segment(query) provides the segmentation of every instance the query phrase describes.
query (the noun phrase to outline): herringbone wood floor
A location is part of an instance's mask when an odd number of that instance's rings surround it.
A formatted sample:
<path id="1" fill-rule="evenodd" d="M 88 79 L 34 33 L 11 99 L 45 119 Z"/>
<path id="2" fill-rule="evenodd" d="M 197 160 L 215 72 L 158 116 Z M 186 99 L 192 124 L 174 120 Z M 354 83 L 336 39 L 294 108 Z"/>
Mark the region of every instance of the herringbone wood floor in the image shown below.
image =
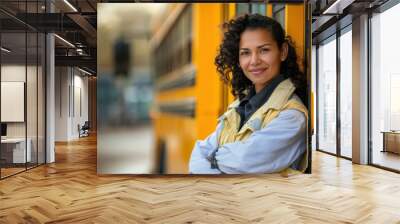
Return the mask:
<path id="1" fill-rule="evenodd" d="M 354 165 L 349 161 L 316 152 L 313 156 L 313 174 L 294 176 L 287 178 L 275 175 L 229 176 L 215 176 L 211 177 L 199 176 L 184 177 L 180 176 L 96 176 L 96 139 L 92 137 L 80 141 L 57 145 L 55 164 L 40 167 L 4 180 L 0 181 L 0 223 L 172 223 L 374 223 L 400 223 L 400 175 L 371 167 Z"/>

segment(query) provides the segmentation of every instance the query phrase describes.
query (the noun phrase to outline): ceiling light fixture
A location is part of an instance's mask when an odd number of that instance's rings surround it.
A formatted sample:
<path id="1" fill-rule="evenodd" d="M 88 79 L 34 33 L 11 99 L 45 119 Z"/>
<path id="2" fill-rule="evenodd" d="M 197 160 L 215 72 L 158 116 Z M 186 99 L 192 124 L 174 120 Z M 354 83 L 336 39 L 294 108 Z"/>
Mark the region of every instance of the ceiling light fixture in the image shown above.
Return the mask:
<path id="1" fill-rule="evenodd" d="M 78 71 L 79 70 L 84 73 L 90 76 L 92 76 L 92 74 L 87 71 L 82 69 L 78 67 Z"/>
<path id="2" fill-rule="evenodd" d="M 10 53 L 12 51 L 6 48 L 2 47 L 1 47 L 1 50 L 7 53 Z"/>
<path id="3" fill-rule="evenodd" d="M 78 12 L 78 10 L 69 2 L 67 1 L 69 0 L 64 0 L 64 1 L 73 11 Z"/>
<path id="4" fill-rule="evenodd" d="M 55 36 L 56 37 L 65 43 L 73 48 L 75 48 L 75 45 L 74 45 L 65 39 L 60 36 L 56 34 L 54 34 Z"/>
<path id="5" fill-rule="evenodd" d="M 344 9 L 354 2 L 356 0 L 337 0 L 332 4 L 325 10 L 324 10 L 322 14 L 324 15 L 335 14 L 342 14 Z"/>

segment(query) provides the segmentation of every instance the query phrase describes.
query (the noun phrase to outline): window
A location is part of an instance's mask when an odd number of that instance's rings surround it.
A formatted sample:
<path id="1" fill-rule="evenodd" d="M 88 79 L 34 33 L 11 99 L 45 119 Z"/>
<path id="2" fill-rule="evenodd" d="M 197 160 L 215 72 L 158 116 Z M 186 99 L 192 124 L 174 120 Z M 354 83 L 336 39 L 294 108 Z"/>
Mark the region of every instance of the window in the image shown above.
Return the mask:
<path id="1" fill-rule="evenodd" d="M 317 102 L 318 110 L 318 142 L 317 149 L 336 154 L 336 136 L 337 131 L 336 124 L 336 75 L 336 37 L 333 36 L 319 46 L 318 51 L 318 94 Z"/>
<path id="2" fill-rule="evenodd" d="M 352 37 L 351 26 L 341 32 L 343 33 L 340 37 L 340 148 L 341 156 L 352 158 Z"/>
<path id="3" fill-rule="evenodd" d="M 192 9 L 190 5 L 186 7 L 171 29 L 165 37 L 158 48 L 155 53 L 155 63 L 159 65 L 155 68 L 157 77 L 160 77 L 176 70 L 180 69 L 184 66 L 190 64 L 192 55 L 191 49 L 192 47 L 192 26 L 191 28 L 192 20 Z M 167 59 L 173 59 L 172 62 Z M 143 39 L 142 42 L 147 40 Z"/>
<path id="4" fill-rule="evenodd" d="M 250 12 L 250 5 L 247 3 L 237 3 L 236 6 L 236 15 L 242 15 Z"/>
<path id="5" fill-rule="evenodd" d="M 398 52 L 400 52 L 400 46 L 398 42 L 400 34 L 396 28 L 400 19 L 400 3 L 387 10 L 378 14 L 374 14 L 371 20 L 371 83 L 371 97 L 370 101 L 371 107 L 371 124 L 372 156 L 372 164 L 379 165 L 393 169 L 400 170 L 400 158 L 399 154 L 393 153 L 384 145 L 384 142 L 390 144 L 384 140 L 384 132 L 395 132 L 394 142 L 398 141 L 400 133 L 396 134 L 400 129 L 400 101 L 398 98 L 400 94 L 400 69 L 398 59 Z M 394 148 L 399 148 L 400 145 L 395 145 Z"/>
<path id="6" fill-rule="evenodd" d="M 264 3 L 253 3 L 250 5 L 251 9 L 251 13 L 257 13 L 261 15 L 266 15 L 266 4 Z"/>
<path id="7" fill-rule="evenodd" d="M 285 27 L 285 5 L 283 4 L 274 4 L 272 7 L 272 17 L 276 20 L 281 24 L 284 29 Z"/>

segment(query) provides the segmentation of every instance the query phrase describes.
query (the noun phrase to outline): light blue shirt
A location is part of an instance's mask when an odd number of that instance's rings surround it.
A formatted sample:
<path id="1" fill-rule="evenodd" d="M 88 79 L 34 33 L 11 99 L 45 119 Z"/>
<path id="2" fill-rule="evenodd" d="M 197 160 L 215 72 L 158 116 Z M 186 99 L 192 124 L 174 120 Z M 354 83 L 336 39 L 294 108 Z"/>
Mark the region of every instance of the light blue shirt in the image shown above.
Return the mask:
<path id="1" fill-rule="evenodd" d="M 265 127 L 253 132 L 246 140 L 228 143 L 218 147 L 217 139 L 223 128 L 223 121 L 219 122 L 215 131 L 204 140 L 200 140 L 196 142 L 190 159 L 189 168 L 189 172 L 195 174 L 219 174 L 223 173 L 232 174 L 255 173 L 273 173 L 281 171 L 289 167 L 296 169 L 306 149 L 306 119 L 303 113 L 297 110 L 292 109 L 283 111 Z M 207 157 L 211 155 L 216 150 L 215 156 L 219 169 L 211 168 L 211 164 Z"/>

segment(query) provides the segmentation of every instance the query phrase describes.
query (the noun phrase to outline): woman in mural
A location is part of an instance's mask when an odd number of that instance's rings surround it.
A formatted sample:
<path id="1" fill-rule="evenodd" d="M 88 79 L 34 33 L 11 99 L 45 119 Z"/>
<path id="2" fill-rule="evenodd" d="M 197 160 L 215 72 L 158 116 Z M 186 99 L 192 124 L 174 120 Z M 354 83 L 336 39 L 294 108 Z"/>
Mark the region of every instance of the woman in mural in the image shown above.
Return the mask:
<path id="1" fill-rule="evenodd" d="M 189 167 L 190 174 L 215 174 L 270 173 L 294 171 L 304 172 L 307 167 L 307 134 L 308 114 L 307 109 L 304 105 L 306 101 L 306 84 L 305 77 L 299 68 L 296 52 L 292 42 L 278 22 L 270 18 L 257 14 L 243 15 L 225 24 L 227 29 L 215 60 L 218 72 L 224 81 L 231 86 L 232 92 L 236 99 L 218 120 L 218 124 L 215 131 L 208 136 L 205 140 L 197 141 L 192 152 Z"/>

